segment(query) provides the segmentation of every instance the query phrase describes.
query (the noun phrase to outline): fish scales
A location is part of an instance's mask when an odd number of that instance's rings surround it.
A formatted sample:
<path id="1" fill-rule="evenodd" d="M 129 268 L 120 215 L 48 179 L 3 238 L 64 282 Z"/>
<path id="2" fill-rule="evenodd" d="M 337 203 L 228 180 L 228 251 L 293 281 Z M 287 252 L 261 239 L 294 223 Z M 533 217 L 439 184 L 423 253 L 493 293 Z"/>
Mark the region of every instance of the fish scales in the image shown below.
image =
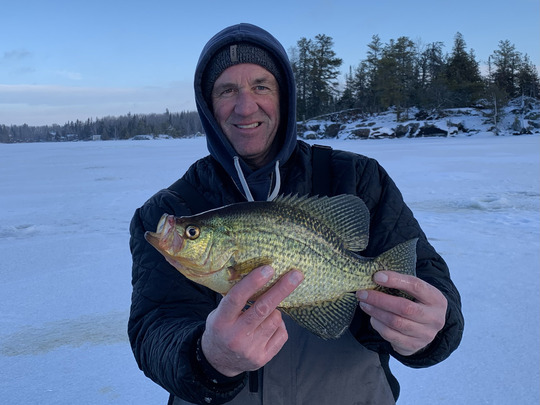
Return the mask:
<path id="1" fill-rule="evenodd" d="M 268 289 L 282 276 L 291 269 L 299 269 L 304 275 L 304 281 L 278 306 L 302 325 L 323 338 L 335 338 L 342 333 L 352 318 L 357 303 L 353 293 L 358 290 L 377 286 L 372 280 L 372 275 L 378 270 L 393 270 L 414 275 L 416 259 L 416 240 L 407 241 L 376 258 L 364 258 L 357 253 L 367 247 L 369 230 L 369 212 L 361 199 L 350 195 L 332 197 L 280 197 L 273 202 L 254 202 L 234 204 L 189 217 L 176 217 L 164 214 L 155 233 L 149 232 L 145 235 L 148 241 L 162 253 L 171 264 L 187 277 L 216 291 L 224 294 L 253 269 L 265 264 L 271 265 L 275 270 L 275 275 L 253 299 Z"/>
<path id="2" fill-rule="evenodd" d="M 274 278 L 267 283 L 266 289 L 285 273 L 292 269 L 310 269 L 304 272 L 304 282 L 288 297 L 281 303 L 281 307 L 291 307 L 333 299 L 343 294 L 343 291 L 352 291 L 376 286 L 370 278 L 374 271 L 372 262 L 366 260 L 361 268 L 366 276 L 360 279 L 353 269 L 358 269 L 359 256 L 345 250 L 342 242 L 338 235 L 322 223 L 303 211 L 279 204 L 268 205 L 254 209 L 253 215 L 242 215 L 235 220 L 240 223 L 244 222 L 244 227 L 237 234 L 239 246 L 249 246 L 249 249 L 240 250 L 236 258 L 238 262 L 247 261 L 254 255 L 260 257 L 273 257 L 272 265 L 276 272 Z M 253 244 L 256 248 L 251 246 L 252 241 L 257 241 Z"/>
<path id="3" fill-rule="evenodd" d="M 288 297 L 281 303 L 281 307 L 292 307 L 326 300 L 338 297 L 344 292 L 376 286 L 371 280 L 372 264 L 366 260 L 365 278 L 361 283 L 348 269 L 356 266 L 358 259 L 344 249 L 338 237 L 329 229 L 302 211 L 290 209 L 288 206 L 275 204 L 262 207 L 253 207 L 251 214 L 249 208 L 243 208 L 240 215 L 230 214 L 230 221 L 236 224 L 234 230 L 237 245 L 242 247 L 235 256 L 235 263 L 247 262 L 254 257 L 271 257 L 275 273 L 274 278 L 267 283 L 263 292 L 285 273 L 292 269 L 311 269 L 304 272 L 304 282 Z M 335 272 L 342 272 L 339 277 L 335 277 Z M 224 213 L 225 219 L 229 213 Z M 237 206 L 230 209 L 236 210 Z"/>

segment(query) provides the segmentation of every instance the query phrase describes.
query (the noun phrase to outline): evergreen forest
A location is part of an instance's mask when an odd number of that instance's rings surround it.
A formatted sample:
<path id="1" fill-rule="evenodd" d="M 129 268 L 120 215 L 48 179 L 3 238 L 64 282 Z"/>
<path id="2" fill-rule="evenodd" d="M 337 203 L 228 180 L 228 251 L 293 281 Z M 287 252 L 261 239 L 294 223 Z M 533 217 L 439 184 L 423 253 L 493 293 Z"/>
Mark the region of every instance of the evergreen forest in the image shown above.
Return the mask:
<path id="1" fill-rule="evenodd" d="M 468 48 L 465 39 L 460 33 L 456 33 L 451 49 L 447 52 L 442 41 L 425 44 L 403 36 L 383 44 L 378 35 L 374 35 L 368 45 L 365 58 L 356 66 L 348 67 L 347 72 L 342 76 L 342 61 L 335 52 L 333 38 L 320 34 L 311 39 L 301 38 L 289 51 L 297 88 L 297 120 L 301 121 L 337 111 L 356 109 L 366 114 L 380 113 L 391 107 L 396 111 L 396 121 L 400 121 L 400 113 L 412 107 L 430 111 L 435 111 L 449 108 L 472 107 L 491 109 L 495 113 L 513 99 L 522 96 L 539 99 L 540 82 L 537 68 L 526 54 L 520 53 L 509 40 L 502 40 L 482 68 L 473 50 Z M 0 143 L 18 142 L 67 141 L 99 139 L 129 139 L 142 135 L 164 135 L 176 138 L 193 136 L 203 131 L 197 113 L 193 111 L 174 113 L 167 110 L 163 113 L 138 114 L 73 121 L 60 125 L 30 126 L 26 125 L 0 125 Z"/>

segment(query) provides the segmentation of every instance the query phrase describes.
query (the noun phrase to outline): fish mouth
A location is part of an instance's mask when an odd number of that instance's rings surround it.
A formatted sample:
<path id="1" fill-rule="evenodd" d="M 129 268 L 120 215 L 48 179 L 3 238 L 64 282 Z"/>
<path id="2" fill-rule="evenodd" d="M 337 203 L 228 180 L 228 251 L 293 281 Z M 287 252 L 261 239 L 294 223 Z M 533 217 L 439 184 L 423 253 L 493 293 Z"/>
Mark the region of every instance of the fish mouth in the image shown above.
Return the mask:
<path id="1" fill-rule="evenodd" d="M 170 264 L 187 277 L 190 278 L 200 278 L 205 276 L 210 273 L 202 273 L 198 271 L 187 266 L 185 261 L 178 257 L 173 256 L 168 252 L 169 248 L 164 248 L 161 244 L 166 244 L 161 237 L 161 234 L 147 231 L 144 235 L 145 239 L 155 248 L 162 254 L 169 264 Z"/>
<path id="2" fill-rule="evenodd" d="M 176 234 L 168 234 L 163 237 L 163 234 L 147 231 L 144 235 L 146 241 L 163 254 L 170 256 L 174 256 L 174 252 L 175 253 L 181 250 L 184 242 L 182 238 Z"/>
<path id="3" fill-rule="evenodd" d="M 175 226 L 175 218 L 173 215 L 165 214 L 159 220 L 156 232 L 147 231 L 144 235 L 145 239 L 156 249 L 161 252 L 173 256 L 183 248 L 184 244 L 184 239 L 178 233 Z"/>
<path id="4" fill-rule="evenodd" d="M 144 235 L 145 240 L 149 243 L 155 248 L 159 250 L 160 249 L 159 242 L 160 241 L 159 234 L 154 232 L 146 231 Z"/>
<path id="5" fill-rule="evenodd" d="M 156 232 L 145 231 L 144 237 L 148 243 L 163 255 L 167 262 L 187 277 L 191 279 L 201 279 L 223 270 L 219 269 L 207 271 L 203 266 L 203 269 L 194 267 L 194 264 L 188 259 L 184 258 L 179 254 L 182 250 L 185 242 L 183 237 L 180 236 L 176 228 L 176 220 L 175 215 L 163 214 L 158 224 Z M 204 265 L 208 264 L 205 261 Z"/>

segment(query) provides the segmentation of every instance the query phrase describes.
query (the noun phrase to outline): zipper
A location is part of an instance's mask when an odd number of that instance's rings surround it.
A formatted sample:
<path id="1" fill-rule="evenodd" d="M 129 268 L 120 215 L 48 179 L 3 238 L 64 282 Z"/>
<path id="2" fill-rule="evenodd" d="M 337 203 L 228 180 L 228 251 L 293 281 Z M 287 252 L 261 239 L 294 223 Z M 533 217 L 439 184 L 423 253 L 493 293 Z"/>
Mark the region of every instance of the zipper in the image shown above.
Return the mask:
<path id="1" fill-rule="evenodd" d="M 248 372 L 249 388 L 249 392 L 252 393 L 257 393 L 259 390 L 259 370 L 252 371 Z"/>

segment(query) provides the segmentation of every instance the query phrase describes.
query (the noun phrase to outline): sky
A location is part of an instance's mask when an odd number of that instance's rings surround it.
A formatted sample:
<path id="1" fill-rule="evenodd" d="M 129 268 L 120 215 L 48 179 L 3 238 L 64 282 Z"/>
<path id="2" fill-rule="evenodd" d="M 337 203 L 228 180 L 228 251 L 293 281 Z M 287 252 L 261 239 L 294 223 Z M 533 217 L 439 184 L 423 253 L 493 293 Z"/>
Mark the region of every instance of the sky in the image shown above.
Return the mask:
<path id="1" fill-rule="evenodd" d="M 288 51 L 303 37 L 310 39 L 321 33 L 333 38 L 336 56 L 343 59 L 342 74 L 366 57 L 367 44 L 378 34 L 384 44 L 403 35 L 424 44 L 444 42 L 444 52 L 450 52 L 457 32 L 462 33 L 468 48 L 473 50 L 482 65 L 497 48 L 500 40 L 509 40 L 521 54 L 528 54 L 534 64 L 540 67 L 540 2 L 536 0 L 456 0 L 444 3 L 431 0 L 389 1 L 341 0 L 273 1 L 269 3 L 249 1 L 185 1 L 161 0 L 147 1 L 3 0 L 0 30 L 0 125 L 47 125 L 91 118 L 141 113 L 181 112 L 195 110 L 192 82 L 195 67 L 202 47 L 216 33 L 227 26 L 242 22 L 254 23 L 271 32 Z"/>

